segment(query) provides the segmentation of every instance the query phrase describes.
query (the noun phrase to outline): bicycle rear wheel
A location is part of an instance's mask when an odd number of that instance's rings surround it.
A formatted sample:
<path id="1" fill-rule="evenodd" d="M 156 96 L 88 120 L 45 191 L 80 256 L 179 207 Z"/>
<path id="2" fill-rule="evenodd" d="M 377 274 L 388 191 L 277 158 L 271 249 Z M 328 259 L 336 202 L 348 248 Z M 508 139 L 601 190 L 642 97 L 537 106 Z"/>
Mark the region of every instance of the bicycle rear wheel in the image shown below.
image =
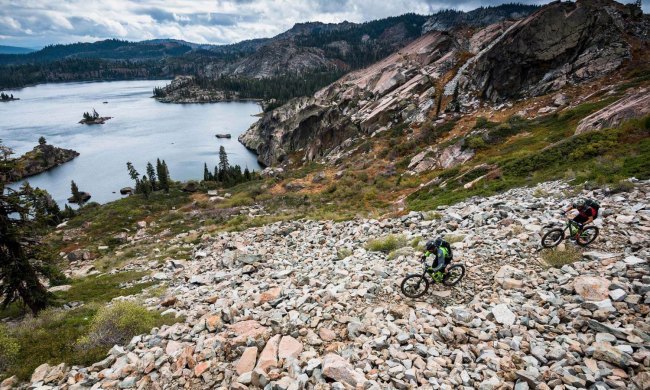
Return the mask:
<path id="1" fill-rule="evenodd" d="M 456 264 L 448 268 L 443 278 L 442 283 L 446 286 L 453 286 L 461 281 L 465 273 L 465 269 L 464 265 L 460 264 Z"/>
<path id="2" fill-rule="evenodd" d="M 594 226 L 586 226 L 582 231 L 576 238 L 576 243 L 581 246 L 585 246 L 589 244 L 594 241 L 597 237 L 599 233 L 599 229 Z"/>
<path id="3" fill-rule="evenodd" d="M 548 231 L 542 238 L 542 246 L 546 248 L 551 248 L 557 246 L 564 238 L 564 230 L 557 228 Z"/>
<path id="4" fill-rule="evenodd" d="M 427 291 L 429 287 L 429 282 L 427 278 L 422 274 L 408 274 L 403 280 L 401 284 L 401 290 L 404 295 L 410 298 L 418 298 L 424 295 Z"/>

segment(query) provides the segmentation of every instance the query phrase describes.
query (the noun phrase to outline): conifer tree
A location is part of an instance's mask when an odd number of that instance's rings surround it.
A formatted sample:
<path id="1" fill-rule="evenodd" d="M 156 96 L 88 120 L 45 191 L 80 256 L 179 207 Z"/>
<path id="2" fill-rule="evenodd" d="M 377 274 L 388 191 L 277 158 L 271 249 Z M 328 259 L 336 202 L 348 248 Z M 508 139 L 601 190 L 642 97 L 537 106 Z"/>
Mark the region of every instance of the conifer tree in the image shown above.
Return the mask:
<path id="1" fill-rule="evenodd" d="M 151 182 L 146 175 L 143 175 L 140 185 L 140 191 L 146 199 L 149 199 L 150 195 L 152 191 L 152 184 Z"/>
<path id="2" fill-rule="evenodd" d="M 80 206 L 82 206 L 83 200 L 82 196 L 80 192 L 76 183 L 72 179 L 71 184 L 71 191 L 73 202 L 79 205 Z"/>
<path id="3" fill-rule="evenodd" d="M 159 186 L 157 182 L 156 173 L 154 168 L 150 161 L 148 162 L 146 167 L 146 171 L 153 191 L 157 190 Z"/>
<path id="4" fill-rule="evenodd" d="M 38 144 L 42 146 L 46 144 L 46 139 L 42 136 L 41 136 L 38 141 L 40 143 Z"/>

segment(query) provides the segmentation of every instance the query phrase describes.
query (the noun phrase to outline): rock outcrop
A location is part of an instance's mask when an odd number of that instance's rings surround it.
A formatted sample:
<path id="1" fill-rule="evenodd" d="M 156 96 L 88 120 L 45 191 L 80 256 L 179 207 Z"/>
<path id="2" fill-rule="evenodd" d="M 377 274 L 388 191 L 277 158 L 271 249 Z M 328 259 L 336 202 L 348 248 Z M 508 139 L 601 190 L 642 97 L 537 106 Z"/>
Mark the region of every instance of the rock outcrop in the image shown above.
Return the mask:
<path id="1" fill-rule="evenodd" d="M 582 119 L 579 123 L 574 134 L 581 134 L 590 131 L 598 130 L 615 127 L 627 120 L 635 118 L 639 118 L 650 115 L 650 90 L 644 88 L 633 91 L 627 96 L 592 114 Z"/>
<path id="2" fill-rule="evenodd" d="M 301 150 L 306 160 L 324 157 L 336 147 L 360 135 L 368 135 L 384 127 L 395 119 L 410 118 L 421 121 L 425 118 L 425 114 L 434 104 L 434 82 L 457 61 L 454 55 L 461 47 L 460 38 L 443 32 L 433 32 L 422 37 L 381 61 L 363 70 L 352 72 L 331 85 L 319 91 L 312 97 L 295 99 L 265 115 L 240 136 L 240 141 L 249 148 L 257 152 L 259 161 L 265 165 L 271 165 L 284 161 L 289 154 Z"/>
<path id="3" fill-rule="evenodd" d="M 610 0 L 580 0 L 576 2 L 554 2 L 517 23 L 487 51 L 471 59 L 471 65 L 464 69 L 459 82 L 461 91 L 476 91 L 481 97 L 494 101 L 544 94 L 564 87 L 601 77 L 617 69 L 632 56 L 633 42 L 648 41 L 649 20 L 634 5 L 623 5 Z"/>
<path id="4" fill-rule="evenodd" d="M 73 159 L 80 154 L 73 150 L 60 148 L 45 144 L 40 144 L 31 151 L 18 158 L 13 161 L 13 168 L 6 176 L 0 178 L 6 182 L 11 182 L 20 180 L 24 178 L 36 175 L 56 167 Z"/>
<path id="5" fill-rule="evenodd" d="M 184 322 L 154 329 L 148 334 L 136 336 L 126 345 L 113 347 L 105 359 L 89 366 L 42 365 L 35 370 L 29 387 L 72 389 L 94 388 L 345 389 L 425 388 L 532 389 L 643 389 L 648 382 L 650 327 L 646 319 L 650 311 L 650 239 L 650 182 L 635 182 L 629 193 L 612 194 L 605 190 L 584 190 L 575 196 L 594 197 L 601 201 L 600 238 L 584 251 L 568 242 L 554 254 L 577 255 L 577 261 L 558 268 L 546 266 L 539 244 L 545 225 L 559 220 L 554 212 L 570 201 L 565 194 L 575 188 L 561 182 L 542 183 L 534 188 L 517 188 L 489 198 L 475 198 L 437 210 L 438 220 L 425 218 L 428 213 L 412 212 L 399 218 L 376 220 L 280 222 L 239 232 L 203 233 L 189 261 L 168 260 L 165 264 L 152 257 L 128 266 L 131 271 L 140 270 L 163 276 L 168 289 L 162 298 L 145 290 L 138 296 L 118 299 L 143 299 L 148 307 L 185 318 Z M 421 271 L 418 248 L 389 261 L 385 254 L 365 250 L 367 241 L 390 234 L 403 234 L 406 241 L 453 234 L 454 261 L 463 263 L 468 269 L 462 284 L 452 288 L 435 287 L 422 301 L 407 300 L 399 291 L 399 283 L 407 273 Z M 170 246 L 185 242 L 187 232 L 171 239 Z M 341 261 L 336 253 L 342 247 L 353 253 Z M 153 276 L 145 276 L 142 281 L 153 281 Z"/>
<path id="6" fill-rule="evenodd" d="M 342 159 L 365 138 L 398 125 L 417 125 L 430 120 L 436 114 L 440 122 L 446 111 L 469 112 L 478 109 L 484 102 L 493 103 L 540 95 L 568 86 L 600 79 L 634 60 L 642 61 L 645 55 L 637 47 L 647 47 L 650 20 L 633 5 L 623 5 L 610 0 L 584 0 L 574 3 L 553 3 L 518 21 L 505 21 L 482 28 L 429 32 L 392 55 L 362 70 L 352 72 L 308 98 L 296 99 L 265 115 L 240 137 L 240 141 L 258 153 L 259 161 L 267 166 L 280 163 L 297 152 L 306 161 L 317 159 L 333 162 Z M 555 111 L 554 107 L 540 110 L 539 113 Z M 444 98 L 446 108 L 436 108 Z"/>

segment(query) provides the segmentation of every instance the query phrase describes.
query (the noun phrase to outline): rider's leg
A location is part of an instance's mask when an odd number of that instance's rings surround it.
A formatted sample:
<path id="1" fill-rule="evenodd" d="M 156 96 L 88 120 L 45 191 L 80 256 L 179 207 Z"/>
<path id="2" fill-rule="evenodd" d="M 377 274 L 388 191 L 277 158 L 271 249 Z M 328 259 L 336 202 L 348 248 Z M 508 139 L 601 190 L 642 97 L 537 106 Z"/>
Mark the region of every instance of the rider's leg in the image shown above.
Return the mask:
<path id="1" fill-rule="evenodd" d="M 432 265 L 433 269 L 434 272 L 439 271 L 444 267 L 444 254 L 440 248 L 439 248 L 436 254 L 436 257 Z"/>

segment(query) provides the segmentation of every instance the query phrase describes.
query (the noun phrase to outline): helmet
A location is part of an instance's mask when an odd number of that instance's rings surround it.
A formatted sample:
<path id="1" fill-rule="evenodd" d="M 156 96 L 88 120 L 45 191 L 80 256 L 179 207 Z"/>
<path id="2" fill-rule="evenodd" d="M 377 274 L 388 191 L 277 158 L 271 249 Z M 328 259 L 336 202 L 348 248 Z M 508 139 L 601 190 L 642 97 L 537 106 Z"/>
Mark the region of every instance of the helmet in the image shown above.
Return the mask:
<path id="1" fill-rule="evenodd" d="M 574 204 L 574 207 L 577 208 L 583 208 L 585 206 L 586 202 L 586 200 L 581 198 L 582 199 L 578 199 Z"/>
<path id="2" fill-rule="evenodd" d="M 426 250 L 431 252 L 436 250 L 436 249 L 442 245 L 443 241 L 443 239 L 439 237 L 434 240 L 427 241 L 427 242 L 425 245 Z"/>

